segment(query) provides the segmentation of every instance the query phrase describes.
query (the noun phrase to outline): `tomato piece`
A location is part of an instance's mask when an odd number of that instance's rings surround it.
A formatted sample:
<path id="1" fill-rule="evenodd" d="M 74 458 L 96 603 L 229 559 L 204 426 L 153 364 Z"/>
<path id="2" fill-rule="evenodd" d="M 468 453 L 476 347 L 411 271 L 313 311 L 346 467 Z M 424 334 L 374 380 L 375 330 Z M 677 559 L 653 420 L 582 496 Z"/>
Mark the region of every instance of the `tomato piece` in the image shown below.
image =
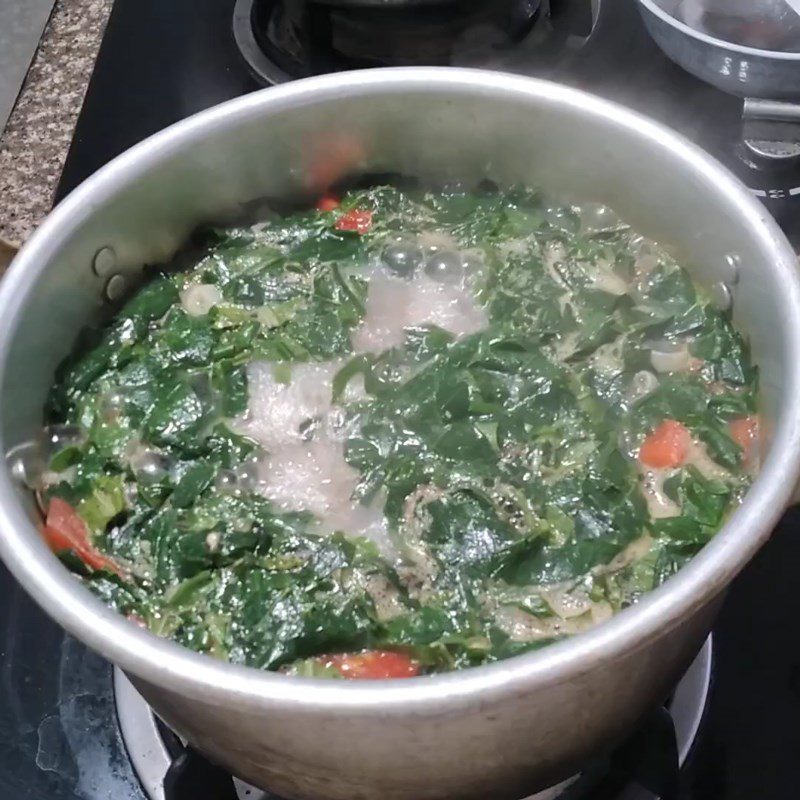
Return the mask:
<path id="1" fill-rule="evenodd" d="M 49 503 L 47 515 L 46 525 L 60 534 L 66 540 L 72 543 L 87 541 L 88 534 L 86 526 L 83 520 L 67 502 L 58 497 L 54 497 Z"/>
<path id="2" fill-rule="evenodd" d="M 687 428 L 676 420 L 666 419 L 645 438 L 639 452 L 639 459 L 644 465 L 656 468 L 672 468 L 680 466 L 686 459 L 691 443 L 691 436 Z"/>
<path id="3" fill-rule="evenodd" d="M 338 654 L 320 658 L 321 662 L 338 670 L 345 679 L 365 679 L 369 680 L 413 677 L 419 675 L 419 664 L 405 654 L 391 651 L 366 651 L 359 653 Z"/>
<path id="4" fill-rule="evenodd" d="M 122 576 L 122 571 L 118 565 L 109 557 L 104 555 L 92 546 L 88 544 L 76 550 L 76 555 L 88 566 L 94 570 L 105 570 Z"/>
<path id="5" fill-rule="evenodd" d="M 742 459 L 745 464 L 750 463 L 757 453 L 757 448 L 759 437 L 760 420 L 757 414 L 744 417 L 733 420 L 729 424 L 729 432 L 734 441 L 741 447 L 743 452 Z"/>
<path id="6" fill-rule="evenodd" d="M 64 534 L 60 529 L 45 525 L 42 531 L 44 537 L 53 552 L 59 552 L 72 549 L 73 545 L 73 541 Z"/>
<path id="7" fill-rule="evenodd" d="M 325 212 L 333 211 L 338 208 L 340 204 L 339 199 L 332 195 L 324 195 L 318 200 L 316 208 L 320 211 Z"/>
<path id="8" fill-rule="evenodd" d="M 372 226 L 372 212 L 368 210 L 355 209 L 346 212 L 339 217 L 335 224 L 336 229 L 342 231 L 355 232 L 362 235 L 370 230 Z"/>
<path id="9" fill-rule="evenodd" d="M 95 570 L 107 570 L 121 575 L 121 569 L 112 559 L 99 552 L 90 542 L 88 529 L 85 523 L 70 505 L 60 498 L 55 497 L 50 502 L 43 534 L 45 540 L 54 552 L 62 552 L 70 549 L 84 564 Z"/>

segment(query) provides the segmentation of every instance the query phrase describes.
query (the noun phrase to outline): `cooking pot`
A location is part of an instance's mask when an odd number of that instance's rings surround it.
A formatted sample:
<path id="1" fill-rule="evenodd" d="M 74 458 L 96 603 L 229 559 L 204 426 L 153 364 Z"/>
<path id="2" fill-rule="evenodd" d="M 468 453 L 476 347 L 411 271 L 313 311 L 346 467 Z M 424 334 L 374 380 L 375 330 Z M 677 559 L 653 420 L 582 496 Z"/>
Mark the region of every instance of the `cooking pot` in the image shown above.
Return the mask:
<path id="1" fill-rule="evenodd" d="M 589 756 L 617 742 L 652 705 L 663 700 L 706 638 L 726 587 L 767 538 L 792 492 L 800 457 L 800 290 L 794 254 L 774 221 L 742 185 L 705 153 L 672 132 L 622 107 L 560 85 L 485 71 L 416 68 L 365 71 L 305 80 L 242 97 L 174 125 L 117 158 L 62 201 L 23 248 L 0 286 L 0 445 L 9 456 L 0 471 L 0 553 L 21 584 L 65 629 L 121 667 L 161 718 L 210 758 L 244 779 L 288 798 L 321 800 L 432 800 L 436 798 L 514 798 L 543 788 L 578 770 Z M 20 479 L 19 448 L 41 430 L 42 405 L 55 371 L 83 326 L 101 316 L 108 301 L 137 283 L 144 265 L 169 258 L 198 223 L 228 218 L 257 197 L 314 198 L 331 181 L 351 173 L 413 174 L 425 181 L 526 183 L 569 198 L 606 202 L 643 233 L 667 244 L 699 282 L 732 299 L 735 320 L 748 335 L 759 367 L 766 438 L 763 467 L 747 497 L 714 540 L 685 568 L 635 606 L 588 632 L 529 654 L 462 672 L 397 681 L 337 682 L 289 677 L 237 666 L 191 652 L 134 626 L 93 597 L 51 554 L 37 532 L 35 505 Z"/>
<path id="2" fill-rule="evenodd" d="M 782 51 L 746 46 L 710 35 L 676 17 L 669 9 L 679 4 L 663 0 L 638 0 L 641 13 L 648 31 L 667 56 L 693 75 L 724 91 L 738 96 L 771 99 L 800 100 L 800 52 Z M 772 4 L 755 4 L 750 0 L 739 0 L 738 4 L 727 0 L 706 1 L 687 4 L 697 14 L 706 7 L 747 18 L 748 11 L 755 16 L 759 10 L 779 9 L 786 0 L 773 0 Z M 793 1 L 786 6 L 782 17 L 780 10 L 773 10 L 776 32 L 788 27 L 790 18 L 795 14 Z"/>

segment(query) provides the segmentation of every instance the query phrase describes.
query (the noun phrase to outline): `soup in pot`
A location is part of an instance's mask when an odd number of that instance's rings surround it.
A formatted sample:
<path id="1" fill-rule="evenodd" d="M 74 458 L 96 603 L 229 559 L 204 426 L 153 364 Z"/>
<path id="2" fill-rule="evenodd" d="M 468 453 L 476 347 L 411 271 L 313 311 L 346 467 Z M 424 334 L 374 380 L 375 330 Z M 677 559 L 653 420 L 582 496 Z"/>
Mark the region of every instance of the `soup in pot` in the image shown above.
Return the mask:
<path id="1" fill-rule="evenodd" d="M 40 485 L 47 541 L 90 589 L 134 622 L 197 651 L 252 667 L 330 678 L 404 677 L 483 664 L 547 645 L 602 622 L 666 580 L 711 539 L 743 496 L 758 465 L 757 376 L 742 336 L 678 263 L 603 207 L 556 205 L 529 188 L 427 191 L 380 186 L 321 198 L 316 208 L 269 214 L 252 226 L 212 230 L 171 264 L 157 270 L 59 373 L 48 407 L 49 462 Z"/>

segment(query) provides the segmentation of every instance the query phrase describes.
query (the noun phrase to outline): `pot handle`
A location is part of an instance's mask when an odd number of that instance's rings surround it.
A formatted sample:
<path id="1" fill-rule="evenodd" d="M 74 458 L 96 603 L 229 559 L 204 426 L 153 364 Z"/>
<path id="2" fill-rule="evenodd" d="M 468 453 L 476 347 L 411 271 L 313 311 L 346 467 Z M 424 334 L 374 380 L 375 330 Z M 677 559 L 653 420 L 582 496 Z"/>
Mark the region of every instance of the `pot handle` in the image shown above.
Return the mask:
<path id="1" fill-rule="evenodd" d="M 762 140 L 783 143 L 800 143 L 800 103 L 756 98 L 745 98 L 742 115 L 743 125 L 743 138 L 746 142 L 750 140 Z"/>
<path id="2" fill-rule="evenodd" d="M 756 98 L 745 98 L 743 108 L 743 118 L 748 119 L 754 119 L 771 120 L 777 122 L 800 122 L 800 103 Z"/>

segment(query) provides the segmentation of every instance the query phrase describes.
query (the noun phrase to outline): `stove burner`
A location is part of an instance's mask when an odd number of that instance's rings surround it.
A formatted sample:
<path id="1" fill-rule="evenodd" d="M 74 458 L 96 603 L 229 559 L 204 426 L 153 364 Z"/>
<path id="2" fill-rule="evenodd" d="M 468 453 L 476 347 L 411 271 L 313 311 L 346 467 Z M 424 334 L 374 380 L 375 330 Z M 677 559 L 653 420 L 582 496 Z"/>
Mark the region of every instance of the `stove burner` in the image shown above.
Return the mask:
<path id="1" fill-rule="evenodd" d="M 533 796 L 526 800 L 590 800 L 598 792 L 618 800 L 669 800 L 677 797 L 677 771 L 686 761 L 697 737 L 709 696 L 712 662 L 712 640 L 710 636 L 664 707 L 651 714 L 634 736 L 608 759 L 601 759 L 582 774 Z M 280 800 L 274 796 L 249 785 L 215 767 L 189 748 L 156 718 L 145 701 L 122 672 L 114 668 L 114 689 L 120 730 L 132 764 L 150 800 L 193 800 L 200 796 L 223 800 Z M 620 786 L 609 795 L 608 784 L 616 786 Z M 633 778 L 639 785 L 631 784 Z"/>
<path id="2" fill-rule="evenodd" d="M 261 83 L 272 84 L 320 73 L 379 66 L 430 65 L 487 66 L 500 69 L 507 57 L 516 58 L 516 46 L 523 43 L 539 49 L 542 42 L 530 36 L 542 18 L 546 18 L 545 38 L 556 37 L 563 48 L 568 38 L 583 40 L 591 34 L 600 0 L 416 0 L 386 0 L 380 4 L 369 0 L 237 0 L 233 26 L 236 42 L 252 73 Z"/>

